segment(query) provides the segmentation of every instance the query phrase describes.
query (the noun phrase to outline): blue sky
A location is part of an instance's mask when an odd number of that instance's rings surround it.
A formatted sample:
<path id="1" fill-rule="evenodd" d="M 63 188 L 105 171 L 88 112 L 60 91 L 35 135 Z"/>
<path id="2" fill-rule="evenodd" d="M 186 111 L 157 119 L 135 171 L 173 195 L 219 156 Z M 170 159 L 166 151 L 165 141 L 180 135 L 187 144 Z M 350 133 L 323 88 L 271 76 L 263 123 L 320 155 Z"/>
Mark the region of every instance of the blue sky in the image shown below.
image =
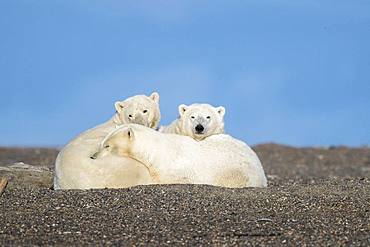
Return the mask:
<path id="1" fill-rule="evenodd" d="M 250 144 L 272 142 L 302 146 L 353 145 L 369 145 L 370 139 L 370 2 L 365 0 L 349 1 L 314 0 L 194 1 L 155 1 L 37 0 L 1 0 L 0 8 L 0 145 L 20 146 L 24 145 L 51 146 L 63 145 L 80 132 L 105 121 L 114 113 L 113 106 L 115 101 L 133 95 L 159 91 L 161 98 L 162 124 L 167 124 L 177 117 L 177 106 L 182 103 L 206 102 L 226 107 L 226 131 Z"/>

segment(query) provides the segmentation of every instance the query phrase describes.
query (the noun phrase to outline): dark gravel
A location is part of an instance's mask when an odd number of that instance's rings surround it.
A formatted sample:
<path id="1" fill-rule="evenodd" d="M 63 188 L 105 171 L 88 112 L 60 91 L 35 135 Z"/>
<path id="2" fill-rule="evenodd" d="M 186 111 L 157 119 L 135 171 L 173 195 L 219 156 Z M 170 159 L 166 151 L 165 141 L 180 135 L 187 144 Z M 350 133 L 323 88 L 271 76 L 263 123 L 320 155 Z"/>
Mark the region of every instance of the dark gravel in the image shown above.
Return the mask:
<path id="1" fill-rule="evenodd" d="M 54 191 L 47 188 L 9 187 L 0 199 L 0 245 L 6 246 L 23 245 L 161 245 L 185 245 L 189 246 L 206 245 L 241 245 L 338 246 L 342 245 L 370 246 L 370 148 L 351 149 L 343 147 L 333 147 L 329 149 L 311 148 L 300 149 L 271 144 L 267 144 L 254 147 L 259 155 L 269 176 L 269 187 L 265 189 L 231 189 L 202 185 L 168 185 L 140 186 L 128 189 L 113 189 L 82 191 Z M 53 161 L 57 152 L 50 149 L 37 149 L 37 156 L 34 149 L 10 149 L 2 148 L 0 152 L 0 164 L 23 161 L 28 164 L 52 167 Z"/>

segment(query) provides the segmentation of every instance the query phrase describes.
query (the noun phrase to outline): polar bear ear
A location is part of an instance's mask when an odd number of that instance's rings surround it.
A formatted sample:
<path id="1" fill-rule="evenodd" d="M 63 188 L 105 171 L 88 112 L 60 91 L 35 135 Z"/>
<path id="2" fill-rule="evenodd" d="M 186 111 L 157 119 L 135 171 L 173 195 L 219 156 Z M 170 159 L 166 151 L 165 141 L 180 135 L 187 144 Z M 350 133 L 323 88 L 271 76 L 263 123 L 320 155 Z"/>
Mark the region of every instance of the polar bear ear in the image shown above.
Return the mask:
<path id="1" fill-rule="evenodd" d="M 180 106 L 179 104 L 178 110 L 181 117 L 184 113 L 185 113 L 188 108 L 189 107 L 183 104 L 182 104 Z"/>
<path id="2" fill-rule="evenodd" d="M 153 92 L 149 97 L 150 98 L 156 103 L 158 104 L 159 102 L 160 97 L 158 93 L 157 92 Z"/>
<path id="3" fill-rule="evenodd" d="M 216 108 L 217 113 L 220 114 L 221 117 L 224 117 L 225 113 L 225 108 L 221 106 L 220 106 Z"/>
<path id="4" fill-rule="evenodd" d="M 115 108 L 117 112 L 121 112 L 124 107 L 124 102 L 120 101 L 116 101 L 118 102 L 115 102 Z"/>
<path id="5" fill-rule="evenodd" d="M 130 139 L 128 140 L 132 140 L 134 137 L 134 130 L 131 128 L 130 127 L 123 129 L 123 130 L 121 134 L 125 136 L 123 137 Z"/>

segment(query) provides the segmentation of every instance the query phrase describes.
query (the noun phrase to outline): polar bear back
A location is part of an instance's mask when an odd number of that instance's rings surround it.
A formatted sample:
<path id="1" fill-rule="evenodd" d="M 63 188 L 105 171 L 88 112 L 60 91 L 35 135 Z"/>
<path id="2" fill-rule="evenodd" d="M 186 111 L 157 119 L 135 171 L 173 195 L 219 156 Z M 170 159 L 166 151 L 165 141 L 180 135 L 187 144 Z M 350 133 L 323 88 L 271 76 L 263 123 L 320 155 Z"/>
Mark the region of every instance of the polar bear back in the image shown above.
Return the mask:
<path id="1" fill-rule="evenodd" d="M 212 156 L 213 166 L 221 172 L 216 177 L 216 183 L 223 185 L 232 183 L 234 187 L 244 187 L 236 185 L 245 183 L 249 186 L 256 187 L 267 187 L 267 180 L 261 163 L 255 152 L 247 145 L 243 142 L 225 134 L 223 134 L 210 136 L 200 143 L 206 147 L 210 147 L 210 152 L 204 156 L 208 157 Z"/>

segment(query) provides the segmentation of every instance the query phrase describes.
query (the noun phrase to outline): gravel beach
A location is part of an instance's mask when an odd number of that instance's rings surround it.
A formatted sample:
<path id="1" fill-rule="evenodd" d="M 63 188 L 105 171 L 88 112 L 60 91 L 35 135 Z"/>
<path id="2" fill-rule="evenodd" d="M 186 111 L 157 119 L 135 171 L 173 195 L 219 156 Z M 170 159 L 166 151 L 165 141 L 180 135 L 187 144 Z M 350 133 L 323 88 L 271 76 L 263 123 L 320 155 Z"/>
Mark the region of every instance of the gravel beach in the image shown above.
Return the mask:
<path id="1" fill-rule="evenodd" d="M 0 176 L 10 178 L 9 183 L 0 199 L 0 244 L 4 246 L 25 245 L 90 245 L 171 246 L 184 245 L 188 246 L 209 245 L 219 246 L 248 245 L 269 246 L 284 245 L 345 246 L 349 245 L 362 246 L 370 246 L 370 148 L 359 148 L 336 147 L 324 148 L 296 148 L 273 144 L 265 144 L 253 147 L 261 159 L 269 181 L 268 188 L 253 188 L 231 189 L 202 185 L 163 185 L 141 186 L 125 189 L 112 189 L 81 191 L 54 191 L 50 189 L 53 165 L 58 150 L 39 148 L 0 148 Z"/>

